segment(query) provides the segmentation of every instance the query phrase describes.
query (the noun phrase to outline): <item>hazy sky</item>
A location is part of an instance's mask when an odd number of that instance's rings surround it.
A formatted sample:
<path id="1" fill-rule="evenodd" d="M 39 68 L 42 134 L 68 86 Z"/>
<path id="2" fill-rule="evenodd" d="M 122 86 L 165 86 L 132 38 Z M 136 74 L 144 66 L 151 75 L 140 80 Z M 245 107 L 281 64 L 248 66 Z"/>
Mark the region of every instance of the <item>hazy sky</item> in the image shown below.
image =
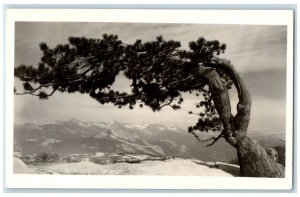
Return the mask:
<path id="1" fill-rule="evenodd" d="M 285 26 L 226 25 L 156 24 L 112 23 L 55 23 L 45 22 L 41 23 L 17 22 L 15 32 L 15 66 L 23 64 L 37 65 L 42 54 L 39 49 L 39 42 L 46 42 L 51 48 L 60 43 L 66 43 L 69 36 L 82 36 L 94 38 L 100 38 L 104 33 L 117 34 L 124 43 L 131 43 L 138 39 L 145 41 L 154 40 L 159 34 L 166 39 L 180 40 L 183 48 L 187 48 L 188 42 L 197 39 L 202 36 L 208 40 L 216 39 L 228 46 L 223 57 L 228 58 L 241 74 L 253 98 L 251 121 L 248 129 L 260 131 L 284 132 L 285 128 L 286 53 L 287 33 Z M 101 105 L 87 95 L 75 94 L 65 94 L 57 93 L 47 100 L 42 101 L 32 96 L 15 96 L 15 123 L 32 122 L 45 122 L 57 120 L 68 120 L 73 117 L 81 120 L 110 122 L 115 121 L 134 123 L 150 122 L 180 126 L 184 128 L 195 123 L 197 118 L 186 113 L 193 108 L 197 98 L 189 97 L 185 99 L 182 110 L 176 111 L 165 107 L 162 112 L 154 113 L 147 108 L 131 110 L 124 108 L 120 110 L 110 105 Z M 121 89 L 126 87 L 128 83 L 124 78 L 118 77 L 115 86 Z M 19 81 L 15 80 L 16 88 L 20 85 Z M 236 101 L 235 96 L 232 103 Z"/>

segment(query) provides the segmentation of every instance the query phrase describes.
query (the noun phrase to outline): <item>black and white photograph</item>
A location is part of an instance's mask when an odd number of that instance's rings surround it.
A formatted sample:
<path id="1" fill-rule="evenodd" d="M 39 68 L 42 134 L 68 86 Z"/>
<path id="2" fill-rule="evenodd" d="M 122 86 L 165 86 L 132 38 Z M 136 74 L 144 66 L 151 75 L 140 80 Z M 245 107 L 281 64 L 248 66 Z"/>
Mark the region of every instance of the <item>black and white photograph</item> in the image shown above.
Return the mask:
<path id="1" fill-rule="evenodd" d="M 12 119 L 11 132 L 8 152 L 13 175 L 46 177 L 86 177 L 153 177 L 182 178 L 186 180 L 191 177 L 225 180 L 237 180 L 251 177 L 269 181 L 291 180 L 292 162 L 292 126 L 291 122 L 292 94 L 292 54 L 290 24 L 206 23 L 168 21 L 141 21 L 138 14 L 135 21 L 101 21 L 101 16 L 99 21 L 38 20 L 13 20 L 13 72 Z M 169 188 L 168 183 L 161 187 Z"/>

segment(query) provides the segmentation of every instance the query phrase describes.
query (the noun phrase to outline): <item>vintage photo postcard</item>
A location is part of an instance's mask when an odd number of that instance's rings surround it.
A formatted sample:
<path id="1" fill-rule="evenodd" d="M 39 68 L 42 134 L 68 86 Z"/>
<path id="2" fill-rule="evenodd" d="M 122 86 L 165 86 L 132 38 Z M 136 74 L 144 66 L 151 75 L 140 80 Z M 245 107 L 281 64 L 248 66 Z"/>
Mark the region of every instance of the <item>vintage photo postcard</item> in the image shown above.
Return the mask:
<path id="1" fill-rule="evenodd" d="M 170 10 L 42 9 L 6 9 L 6 79 L 5 181 L 7 188 L 54 188 L 103 189 L 107 188 L 126 189 L 237 189 L 288 190 L 292 188 L 293 170 L 293 10 Z"/>

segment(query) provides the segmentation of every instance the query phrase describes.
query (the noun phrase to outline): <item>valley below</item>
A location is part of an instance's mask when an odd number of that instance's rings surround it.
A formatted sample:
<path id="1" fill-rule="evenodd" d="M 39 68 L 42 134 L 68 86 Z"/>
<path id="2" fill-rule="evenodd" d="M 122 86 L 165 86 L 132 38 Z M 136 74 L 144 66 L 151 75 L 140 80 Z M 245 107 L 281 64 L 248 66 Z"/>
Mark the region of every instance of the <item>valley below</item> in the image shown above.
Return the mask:
<path id="1" fill-rule="evenodd" d="M 234 164 L 229 164 L 232 159 L 236 158 L 236 154 L 235 150 L 223 140 L 219 140 L 214 146 L 208 147 L 201 143 L 197 143 L 196 139 L 182 128 L 165 126 L 156 124 L 130 124 L 117 122 L 109 123 L 84 122 L 74 119 L 67 121 L 59 121 L 43 124 L 27 123 L 20 125 L 15 125 L 14 130 L 14 173 L 25 174 L 72 174 L 95 175 L 141 175 L 192 176 L 239 176 L 239 166 Z M 253 138 L 267 148 L 277 146 L 285 146 L 284 136 L 275 134 L 265 136 L 258 133 L 253 132 Z M 204 139 L 211 136 L 211 134 L 202 134 Z"/>

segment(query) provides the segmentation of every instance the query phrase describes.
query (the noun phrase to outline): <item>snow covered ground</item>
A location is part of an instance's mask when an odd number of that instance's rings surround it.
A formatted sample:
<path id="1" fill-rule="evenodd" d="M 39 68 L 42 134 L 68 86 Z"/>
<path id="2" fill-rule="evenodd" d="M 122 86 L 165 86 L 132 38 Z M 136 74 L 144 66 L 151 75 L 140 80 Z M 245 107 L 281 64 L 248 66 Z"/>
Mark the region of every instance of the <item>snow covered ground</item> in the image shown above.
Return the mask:
<path id="1" fill-rule="evenodd" d="M 38 165 L 27 165 L 20 159 L 14 157 L 14 173 L 29 174 L 71 174 L 94 175 L 152 175 L 175 176 L 215 176 L 228 177 L 237 176 L 233 172 L 239 168 L 237 166 L 231 165 L 221 164 L 226 166 L 227 170 L 218 169 L 215 165 L 216 163 L 212 162 L 212 164 L 199 161 L 197 162 L 191 160 L 175 158 L 176 159 L 168 159 L 164 161 L 144 161 L 140 163 L 136 163 L 132 164 L 128 163 L 119 163 L 104 165 L 97 164 L 92 162 L 88 160 L 83 160 L 79 162 L 73 163 L 49 163 Z"/>
<path id="2" fill-rule="evenodd" d="M 14 173 L 19 174 L 34 174 L 39 173 L 34 170 L 27 167 L 27 166 L 21 159 L 14 157 L 13 160 L 13 167 Z"/>

